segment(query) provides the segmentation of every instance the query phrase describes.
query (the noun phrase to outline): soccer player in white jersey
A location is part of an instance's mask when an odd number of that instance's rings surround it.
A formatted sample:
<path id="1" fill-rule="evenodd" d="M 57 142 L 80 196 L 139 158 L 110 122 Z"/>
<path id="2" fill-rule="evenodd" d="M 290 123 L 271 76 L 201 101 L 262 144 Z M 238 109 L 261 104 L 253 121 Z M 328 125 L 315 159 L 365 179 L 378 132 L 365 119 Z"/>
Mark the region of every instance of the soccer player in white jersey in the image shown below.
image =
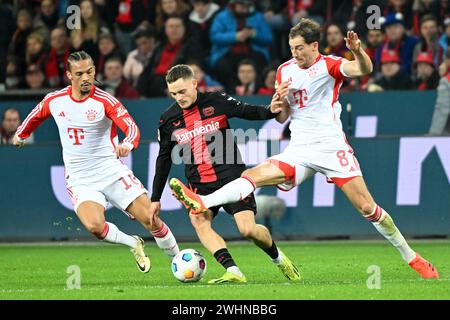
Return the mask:
<path id="1" fill-rule="evenodd" d="M 119 158 L 125 157 L 138 146 L 140 135 L 139 128 L 125 108 L 116 98 L 94 86 L 95 68 L 92 58 L 83 50 L 71 54 L 68 59 L 66 73 L 71 82 L 69 86 L 61 90 L 48 94 L 31 112 L 18 129 L 13 141 L 16 146 L 22 146 L 25 140 L 43 121 L 52 116 L 57 124 L 63 151 L 67 189 L 77 215 L 86 229 L 99 239 L 112 243 L 119 243 L 130 247 L 139 270 L 144 273 L 150 271 L 151 263 L 145 252 L 142 238 L 126 234 L 118 229 L 116 225 L 105 221 L 105 210 L 108 202 L 120 209 L 132 219 L 136 219 L 153 235 L 158 246 L 170 257 L 175 256 L 179 251 L 175 238 L 167 225 L 150 211 L 150 201 L 147 195 L 147 191 L 129 168 Z M 122 143 L 118 144 L 117 125 L 126 135 Z"/>
<path id="2" fill-rule="evenodd" d="M 292 120 L 290 125 L 291 135 L 290 143 L 282 153 L 272 157 L 253 168 L 244 171 L 241 177 L 229 183 L 213 193 L 205 196 L 198 195 L 184 186 L 178 179 L 173 178 L 170 183 L 173 191 L 178 199 L 195 213 L 203 213 L 208 208 L 238 201 L 262 186 L 275 185 L 286 191 L 298 185 L 318 172 L 324 174 L 330 182 L 334 182 L 344 193 L 356 209 L 367 219 L 372 222 L 375 228 L 398 249 L 403 259 L 424 278 L 439 278 L 438 271 L 426 260 L 410 248 L 389 214 L 374 201 L 366 186 L 357 160 L 343 133 L 340 118 L 341 106 L 338 100 L 339 89 L 345 77 L 357 77 L 371 73 L 373 68 L 370 58 L 361 47 L 361 43 L 356 33 L 349 31 L 345 40 L 355 59 L 351 61 L 336 56 L 325 56 L 319 53 L 320 25 L 308 19 L 304 19 L 290 30 L 289 43 L 293 58 L 280 66 L 277 71 L 276 81 L 278 98 L 286 100 L 284 108 L 277 117 L 277 121 L 284 122 L 290 116 Z"/>

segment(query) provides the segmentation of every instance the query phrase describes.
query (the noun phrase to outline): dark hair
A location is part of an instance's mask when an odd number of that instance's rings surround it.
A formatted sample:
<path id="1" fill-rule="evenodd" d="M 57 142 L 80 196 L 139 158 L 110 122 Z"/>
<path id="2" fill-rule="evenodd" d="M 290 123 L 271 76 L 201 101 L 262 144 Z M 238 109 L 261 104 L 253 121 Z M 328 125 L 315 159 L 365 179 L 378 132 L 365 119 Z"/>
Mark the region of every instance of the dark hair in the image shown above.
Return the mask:
<path id="1" fill-rule="evenodd" d="M 20 114 L 19 110 L 13 107 L 10 107 L 6 109 L 3 112 L 2 117 L 2 121 L 6 120 L 5 119 L 6 113 L 9 111 L 15 112 L 19 114 L 19 120 L 20 118 Z"/>
<path id="2" fill-rule="evenodd" d="M 328 32 L 329 28 L 332 26 L 336 26 L 343 36 L 345 37 L 346 32 L 345 28 L 341 25 L 337 23 L 333 22 L 329 24 L 326 29 L 326 32 Z"/>
<path id="3" fill-rule="evenodd" d="M 434 15 L 430 14 L 425 14 L 420 20 L 420 25 L 421 27 L 423 23 L 430 21 L 434 21 L 436 25 L 438 25 L 438 21 Z"/>
<path id="4" fill-rule="evenodd" d="M 238 68 L 239 70 L 240 66 L 245 65 L 251 65 L 256 71 L 256 67 L 254 61 L 250 59 L 246 58 L 244 59 L 242 59 L 238 64 L 237 70 Z"/>
<path id="5" fill-rule="evenodd" d="M 179 19 L 182 23 L 185 28 L 186 28 L 186 23 L 182 15 L 174 13 L 175 14 L 168 15 L 164 23 L 165 25 L 169 19 Z"/>
<path id="6" fill-rule="evenodd" d="M 123 65 L 122 59 L 118 56 L 114 55 L 112 56 L 105 61 L 105 67 L 107 63 L 112 62 L 118 62 L 122 67 Z"/>
<path id="7" fill-rule="evenodd" d="M 93 59 L 92 58 L 87 52 L 83 51 L 77 51 L 70 54 L 67 61 L 67 70 L 70 71 L 71 71 L 71 62 L 76 61 L 88 60 L 89 58 L 93 63 Z"/>
<path id="8" fill-rule="evenodd" d="M 178 64 L 169 69 L 166 76 L 166 82 L 170 84 L 176 82 L 179 78 L 186 79 L 194 78 L 194 74 L 193 70 L 190 66 L 183 64 Z"/>
<path id="9" fill-rule="evenodd" d="M 144 38 L 142 37 L 149 38 L 156 38 L 156 34 L 154 28 L 150 26 L 142 29 L 139 29 L 137 33 L 135 34 L 134 39 L 134 40 L 138 40 L 140 38 Z"/>
<path id="10" fill-rule="evenodd" d="M 290 39 L 300 36 L 303 38 L 306 44 L 310 44 L 314 42 L 320 42 L 320 25 L 312 20 L 303 18 L 299 23 L 290 29 L 289 36 Z"/>

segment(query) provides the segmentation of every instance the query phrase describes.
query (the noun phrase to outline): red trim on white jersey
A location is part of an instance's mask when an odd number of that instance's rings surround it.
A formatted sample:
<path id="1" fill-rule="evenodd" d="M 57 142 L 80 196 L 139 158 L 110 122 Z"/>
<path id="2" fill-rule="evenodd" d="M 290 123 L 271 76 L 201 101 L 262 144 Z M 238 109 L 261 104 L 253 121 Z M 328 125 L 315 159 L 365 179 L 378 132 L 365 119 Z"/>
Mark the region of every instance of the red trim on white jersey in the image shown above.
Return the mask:
<path id="1" fill-rule="evenodd" d="M 76 99 L 72 96 L 72 86 L 69 86 L 68 88 L 68 92 L 71 99 L 72 100 L 75 102 L 80 103 L 85 101 L 94 95 L 94 93 L 96 90 L 97 89 L 95 85 L 92 85 L 91 90 L 89 94 L 89 95 L 84 98 L 80 100 Z"/>
<path id="2" fill-rule="evenodd" d="M 17 134 L 20 139 L 24 139 L 28 138 L 35 129 L 44 121 L 48 118 L 51 114 L 49 107 L 49 102 L 55 98 L 63 96 L 68 94 L 68 86 L 66 88 L 47 94 L 44 98 L 29 114 L 18 128 L 17 130 Z"/>
<path id="3" fill-rule="evenodd" d="M 117 136 L 117 126 L 113 123 L 112 122 L 110 134 L 110 138 L 114 151 L 116 147 L 115 141 L 114 143 L 114 140 Z"/>
<path id="4" fill-rule="evenodd" d="M 344 75 L 342 73 L 340 68 L 342 63 L 347 60 L 343 59 L 345 58 L 329 55 L 327 56 L 322 56 L 326 63 L 327 69 L 329 74 L 338 81 L 342 81 L 344 79 Z"/>
<path id="5" fill-rule="evenodd" d="M 102 90 L 96 88 L 96 91 L 92 98 L 103 103 L 105 110 L 105 115 L 112 120 L 114 124 L 118 126 L 125 134 L 126 136 L 122 142 L 123 143 L 128 143 L 132 145 L 135 150 L 138 147 L 140 135 L 140 132 L 138 126 L 125 108 L 116 98 Z M 111 132 L 111 137 L 113 137 L 113 132 Z M 117 128 L 116 133 L 117 136 Z"/>
<path id="6" fill-rule="evenodd" d="M 288 65 L 293 64 L 291 63 L 296 63 L 296 62 L 295 58 L 292 58 L 292 59 L 280 65 L 277 70 L 276 75 L 276 79 L 277 85 L 280 85 L 282 81 L 281 77 L 281 73 L 282 69 Z"/>

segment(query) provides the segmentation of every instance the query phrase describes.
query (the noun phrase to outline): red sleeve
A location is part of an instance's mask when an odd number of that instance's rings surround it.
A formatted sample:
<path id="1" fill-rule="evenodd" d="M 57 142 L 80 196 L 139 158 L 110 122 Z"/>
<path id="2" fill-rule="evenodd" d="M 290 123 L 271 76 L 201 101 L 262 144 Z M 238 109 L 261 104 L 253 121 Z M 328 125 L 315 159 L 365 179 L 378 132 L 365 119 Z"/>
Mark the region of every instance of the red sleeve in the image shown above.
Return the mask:
<path id="1" fill-rule="evenodd" d="M 114 105 L 106 101 L 105 103 L 105 112 L 108 118 L 109 118 L 124 132 L 126 136 L 122 142 L 122 145 L 126 145 L 131 149 L 135 149 L 138 147 L 140 136 L 140 131 L 137 125 L 131 116 L 123 105 L 119 101 L 115 99 L 116 103 Z"/>
<path id="2" fill-rule="evenodd" d="M 334 56 L 326 56 L 325 59 L 328 71 L 329 74 L 338 81 L 339 81 L 343 80 L 344 76 L 341 71 L 341 67 L 342 63 L 347 60 L 340 57 Z"/>
<path id="3" fill-rule="evenodd" d="M 17 136 L 23 140 L 28 138 L 35 129 L 44 121 L 51 115 L 49 107 L 49 102 L 44 98 L 28 115 L 26 118 L 18 128 L 17 131 Z"/>

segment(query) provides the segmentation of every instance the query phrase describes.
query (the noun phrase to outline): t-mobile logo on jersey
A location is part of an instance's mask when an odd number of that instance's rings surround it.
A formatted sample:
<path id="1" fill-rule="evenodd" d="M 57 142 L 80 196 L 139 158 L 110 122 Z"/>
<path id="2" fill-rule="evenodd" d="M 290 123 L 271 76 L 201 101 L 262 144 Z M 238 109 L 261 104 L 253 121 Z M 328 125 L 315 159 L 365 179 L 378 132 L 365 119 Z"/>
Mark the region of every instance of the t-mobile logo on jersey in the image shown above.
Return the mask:
<path id="1" fill-rule="evenodd" d="M 68 128 L 68 131 L 69 139 L 73 139 L 76 141 L 72 144 L 75 145 L 81 145 L 83 144 L 79 141 L 85 138 L 84 134 L 84 130 L 81 128 Z M 73 131 L 73 135 L 72 136 L 71 131 Z"/>

